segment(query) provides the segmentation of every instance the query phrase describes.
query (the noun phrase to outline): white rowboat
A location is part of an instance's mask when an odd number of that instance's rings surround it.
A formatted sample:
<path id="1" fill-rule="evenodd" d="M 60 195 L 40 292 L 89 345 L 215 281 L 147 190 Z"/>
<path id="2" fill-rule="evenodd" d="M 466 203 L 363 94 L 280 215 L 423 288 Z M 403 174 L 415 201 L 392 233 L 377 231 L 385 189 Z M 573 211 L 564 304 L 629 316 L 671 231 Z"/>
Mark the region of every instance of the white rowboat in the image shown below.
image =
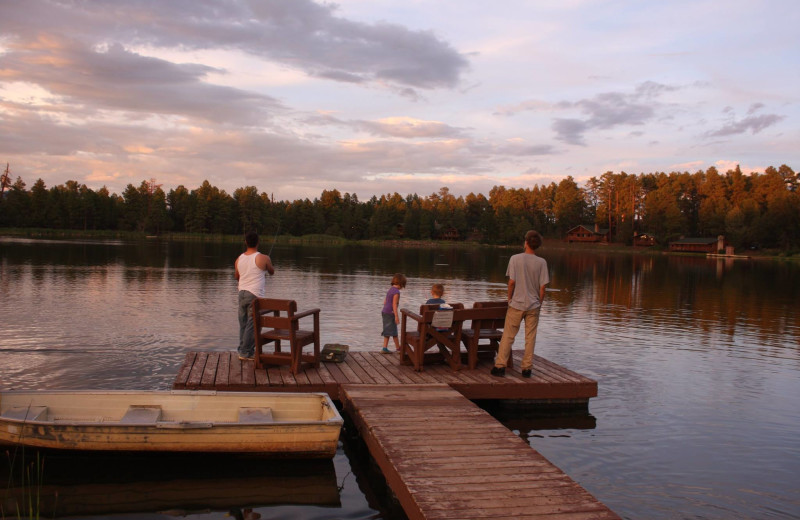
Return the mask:
<path id="1" fill-rule="evenodd" d="M 326 393 L 216 392 L 212 391 L 0 391 L 0 443 L 50 449 L 87 450 L 257 453 L 273 456 L 328 458 L 335 456 L 342 421 L 341 416 Z"/>

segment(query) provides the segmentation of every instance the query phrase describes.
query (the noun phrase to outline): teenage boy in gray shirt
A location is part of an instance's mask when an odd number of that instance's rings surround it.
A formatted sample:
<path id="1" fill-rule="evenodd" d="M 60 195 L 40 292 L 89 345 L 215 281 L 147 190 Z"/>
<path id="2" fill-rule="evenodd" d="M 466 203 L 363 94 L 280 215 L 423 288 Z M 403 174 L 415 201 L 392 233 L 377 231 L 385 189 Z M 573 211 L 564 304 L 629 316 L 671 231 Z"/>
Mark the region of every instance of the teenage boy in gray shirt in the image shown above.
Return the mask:
<path id="1" fill-rule="evenodd" d="M 518 332 L 523 318 L 525 322 L 525 349 L 521 365 L 522 376 L 526 378 L 531 377 L 534 350 L 541 306 L 545 297 L 545 289 L 550 280 L 546 260 L 536 255 L 536 250 L 542 245 L 542 237 L 537 231 L 531 230 L 525 234 L 524 252 L 514 255 L 510 258 L 506 274 L 509 278 L 508 285 L 508 299 L 509 305 L 506 316 L 504 329 L 497 356 L 495 358 L 495 364 L 490 374 L 501 377 L 505 375 L 505 367 L 511 353 L 511 347 Z"/>

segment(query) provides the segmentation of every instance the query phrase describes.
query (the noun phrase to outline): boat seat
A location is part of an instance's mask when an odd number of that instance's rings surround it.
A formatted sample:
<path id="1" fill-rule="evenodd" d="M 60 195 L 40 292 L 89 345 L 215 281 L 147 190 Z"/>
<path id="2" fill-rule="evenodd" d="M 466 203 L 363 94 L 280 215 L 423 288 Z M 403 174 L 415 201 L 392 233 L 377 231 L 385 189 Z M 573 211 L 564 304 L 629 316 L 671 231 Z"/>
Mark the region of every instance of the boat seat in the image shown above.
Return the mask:
<path id="1" fill-rule="evenodd" d="M 24 407 L 14 407 L 9 409 L 2 413 L 2 417 L 7 419 L 27 421 L 41 421 L 46 420 L 47 416 L 48 407 L 44 406 L 28 406 Z"/>
<path id="2" fill-rule="evenodd" d="M 158 422 L 161 418 L 162 411 L 160 406 L 145 406 L 131 405 L 120 420 L 121 423 L 125 423 L 140 424 L 144 423 L 148 424 Z"/>
<path id="3" fill-rule="evenodd" d="M 239 412 L 238 423 L 270 423 L 274 421 L 272 409 L 268 407 L 264 408 L 239 408 Z"/>

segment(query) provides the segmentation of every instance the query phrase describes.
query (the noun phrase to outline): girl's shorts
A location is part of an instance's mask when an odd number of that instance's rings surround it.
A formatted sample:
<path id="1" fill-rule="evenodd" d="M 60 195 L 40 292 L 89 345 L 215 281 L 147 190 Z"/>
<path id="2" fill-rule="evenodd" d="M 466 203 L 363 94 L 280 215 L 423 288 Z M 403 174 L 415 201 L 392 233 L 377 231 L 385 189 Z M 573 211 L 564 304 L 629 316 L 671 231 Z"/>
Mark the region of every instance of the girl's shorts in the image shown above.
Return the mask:
<path id="1" fill-rule="evenodd" d="M 398 337 L 398 332 L 394 314 L 381 313 L 382 317 L 382 321 L 383 327 L 382 336 L 387 337 Z"/>

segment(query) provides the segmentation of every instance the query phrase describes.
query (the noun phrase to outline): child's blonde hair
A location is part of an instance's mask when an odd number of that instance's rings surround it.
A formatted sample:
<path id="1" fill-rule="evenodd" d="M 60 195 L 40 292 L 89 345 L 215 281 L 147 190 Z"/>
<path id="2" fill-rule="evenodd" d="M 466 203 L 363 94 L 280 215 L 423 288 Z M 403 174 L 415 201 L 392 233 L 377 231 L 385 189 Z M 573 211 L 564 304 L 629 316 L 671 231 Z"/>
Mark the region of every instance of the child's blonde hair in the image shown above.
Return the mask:
<path id="1" fill-rule="evenodd" d="M 400 273 L 396 273 L 393 277 L 391 283 L 391 285 L 398 285 L 402 288 L 405 288 L 407 281 L 406 277 L 402 274 Z"/>
<path id="2" fill-rule="evenodd" d="M 432 295 L 438 297 L 436 298 L 441 298 L 444 293 L 444 288 L 443 284 L 439 283 L 434 283 L 431 289 L 431 293 Z"/>

